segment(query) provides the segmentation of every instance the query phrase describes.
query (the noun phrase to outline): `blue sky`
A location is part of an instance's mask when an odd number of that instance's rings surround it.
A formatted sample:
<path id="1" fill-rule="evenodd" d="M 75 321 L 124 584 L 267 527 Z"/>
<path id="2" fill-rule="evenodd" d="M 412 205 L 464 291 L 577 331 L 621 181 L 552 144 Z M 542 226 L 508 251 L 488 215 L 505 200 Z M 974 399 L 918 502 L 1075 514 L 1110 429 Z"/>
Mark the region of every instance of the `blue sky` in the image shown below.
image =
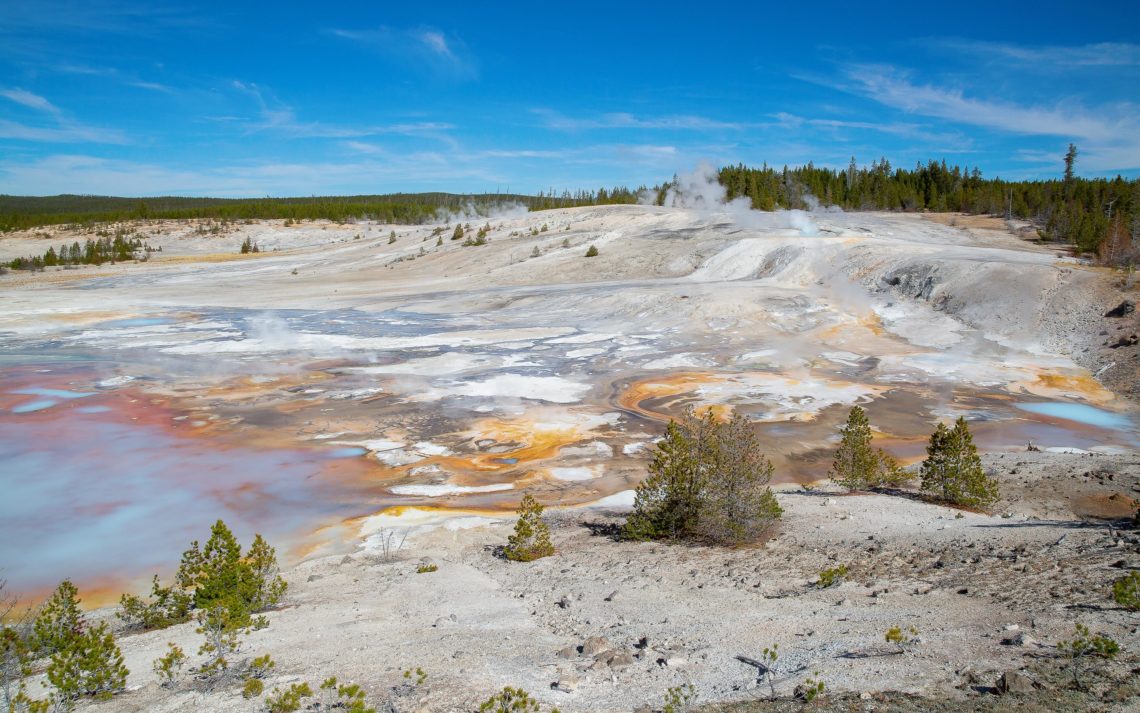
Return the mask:
<path id="1" fill-rule="evenodd" d="M 645 3 L 131 3 L 103 1 L 3 0 L 0 4 L 0 194 L 56 194 L 273 196 L 437 190 L 460 192 L 557 190 L 660 182 L 706 158 L 714 163 L 846 165 L 853 154 L 861 164 L 884 156 L 898 166 L 932 158 L 979 167 L 987 177 L 1055 177 L 1068 142 L 1079 147 L 1078 171 L 1084 175 L 1140 174 L 1140 2 L 1027 3 L 753 3 L 749 4 Z"/>

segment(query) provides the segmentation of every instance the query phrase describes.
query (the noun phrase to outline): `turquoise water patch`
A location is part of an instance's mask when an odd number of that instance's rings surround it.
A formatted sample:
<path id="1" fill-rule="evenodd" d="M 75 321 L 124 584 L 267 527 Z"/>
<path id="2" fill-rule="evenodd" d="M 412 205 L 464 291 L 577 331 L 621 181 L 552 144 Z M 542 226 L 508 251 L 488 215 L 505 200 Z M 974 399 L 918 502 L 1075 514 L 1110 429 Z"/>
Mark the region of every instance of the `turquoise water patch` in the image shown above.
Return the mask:
<path id="1" fill-rule="evenodd" d="M 169 318 L 130 318 L 126 319 L 115 320 L 99 323 L 97 326 L 101 328 L 125 328 L 163 325 L 172 323 L 176 320 Z"/>
<path id="2" fill-rule="evenodd" d="M 360 447 L 343 447 L 326 451 L 326 456 L 331 459 L 348 458 L 363 456 L 368 452 L 367 449 Z"/>
<path id="3" fill-rule="evenodd" d="M 1036 414 L 1058 418 L 1094 426 L 1116 430 L 1130 430 L 1132 426 L 1130 419 L 1126 416 L 1082 404 L 1058 402 L 1040 402 L 1036 403 L 1016 403 L 1017 408 Z"/>
<path id="4" fill-rule="evenodd" d="M 9 392 L 15 394 L 40 396 L 52 398 L 67 399 L 73 399 L 82 398 L 94 395 L 95 392 L 77 392 L 65 390 L 41 388 L 36 387 L 16 390 Z"/>
<path id="5" fill-rule="evenodd" d="M 25 403 L 12 408 L 11 411 L 18 414 L 27 413 L 43 410 L 57 405 L 57 401 L 43 399 Z"/>

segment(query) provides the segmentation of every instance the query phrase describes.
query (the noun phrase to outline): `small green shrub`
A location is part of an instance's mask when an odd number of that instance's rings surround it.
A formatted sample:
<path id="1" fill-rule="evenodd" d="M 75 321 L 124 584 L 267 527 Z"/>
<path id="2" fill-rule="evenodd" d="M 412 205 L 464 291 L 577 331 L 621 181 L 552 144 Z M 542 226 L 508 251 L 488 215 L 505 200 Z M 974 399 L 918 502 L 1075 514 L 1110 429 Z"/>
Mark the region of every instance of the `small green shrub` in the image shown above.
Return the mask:
<path id="1" fill-rule="evenodd" d="M 1078 622 L 1075 626 L 1074 639 L 1059 642 L 1057 648 L 1070 658 L 1070 666 L 1073 673 L 1075 686 L 1081 688 L 1080 675 L 1083 659 L 1090 658 L 1114 659 L 1120 650 L 1118 643 L 1111 638 L 1098 634 L 1091 634 L 1088 627 Z"/>
<path id="2" fill-rule="evenodd" d="M 120 599 L 121 610 L 115 614 L 130 629 L 152 630 L 166 628 L 173 625 L 186 622 L 190 619 L 193 602 L 193 594 L 174 587 L 163 587 L 157 575 L 153 577 L 150 599 L 146 600 L 129 593 L 124 593 Z"/>
<path id="3" fill-rule="evenodd" d="M 778 644 L 774 644 L 770 647 L 764 647 L 760 660 L 765 666 L 762 676 L 769 684 L 771 697 L 775 699 L 775 670 L 778 660 Z"/>
<path id="4" fill-rule="evenodd" d="M 594 257 L 599 255 L 599 252 L 596 246 L 591 245 L 585 253 L 585 257 L 589 258 L 590 257 Z"/>
<path id="5" fill-rule="evenodd" d="M 254 658 L 245 674 L 245 679 L 265 679 L 273 668 L 274 669 L 276 664 L 268 653 L 262 656 Z"/>
<path id="6" fill-rule="evenodd" d="M 824 693 L 825 689 L 825 685 L 823 681 L 819 679 L 819 672 L 815 672 L 812 676 L 807 677 L 803 684 L 796 687 L 794 694 L 795 698 L 809 704 Z"/>
<path id="7" fill-rule="evenodd" d="M 407 669 L 403 671 L 403 677 L 407 683 L 413 686 L 419 686 L 424 684 L 427 679 L 427 675 L 422 668 L 418 667 L 414 669 Z"/>
<path id="8" fill-rule="evenodd" d="M 528 493 L 522 499 L 516 513 L 518 517 L 514 532 L 508 539 L 508 543 L 503 552 L 507 559 L 517 561 L 529 561 L 553 555 L 555 550 L 550 538 L 549 529 L 542 517 L 543 507 Z"/>
<path id="9" fill-rule="evenodd" d="M 1140 611 L 1140 571 L 1132 571 L 1127 575 L 1115 580 L 1112 588 L 1114 602 L 1131 611 Z"/>
<path id="10" fill-rule="evenodd" d="M 662 709 L 662 713 L 684 713 L 688 711 L 697 698 L 697 693 L 696 688 L 691 684 L 687 683 L 680 686 L 667 688 Z"/>
<path id="11" fill-rule="evenodd" d="M 176 688 L 180 680 L 187 658 L 183 650 L 173 643 L 168 643 L 168 650 L 167 654 L 155 660 L 153 664 L 153 669 L 158 678 L 162 687 L 169 688 Z"/>
<path id="12" fill-rule="evenodd" d="M 836 567 L 825 569 L 820 572 L 817 584 L 818 588 L 827 588 L 841 583 L 849 571 L 846 565 L 842 564 Z"/>
<path id="13" fill-rule="evenodd" d="M 313 693 L 307 681 L 301 683 L 293 684 L 287 689 L 283 690 L 275 688 L 273 692 L 266 700 L 266 706 L 268 713 L 294 713 L 300 709 L 303 699 L 312 697 Z"/>
<path id="14" fill-rule="evenodd" d="M 538 702 L 534 699 L 524 690 L 520 688 L 504 687 L 500 692 L 492 696 L 481 704 L 478 709 L 479 713 L 536 713 L 540 710 Z"/>
<path id="15" fill-rule="evenodd" d="M 914 638 L 919 634 L 919 630 L 912 624 L 904 630 L 901 626 L 896 625 L 889 628 L 885 634 L 885 640 L 889 643 L 897 644 L 900 648 L 904 648 L 908 645 L 914 642 Z"/>
<path id="16" fill-rule="evenodd" d="M 438 565 L 432 563 L 430 564 L 423 564 L 417 567 L 416 573 L 420 574 L 427 573 L 432 573 L 438 571 Z"/>
<path id="17" fill-rule="evenodd" d="M 257 678 L 250 678 L 245 681 L 242 690 L 242 697 L 247 700 L 258 697 L 264 692 L 264 682 Z"/>

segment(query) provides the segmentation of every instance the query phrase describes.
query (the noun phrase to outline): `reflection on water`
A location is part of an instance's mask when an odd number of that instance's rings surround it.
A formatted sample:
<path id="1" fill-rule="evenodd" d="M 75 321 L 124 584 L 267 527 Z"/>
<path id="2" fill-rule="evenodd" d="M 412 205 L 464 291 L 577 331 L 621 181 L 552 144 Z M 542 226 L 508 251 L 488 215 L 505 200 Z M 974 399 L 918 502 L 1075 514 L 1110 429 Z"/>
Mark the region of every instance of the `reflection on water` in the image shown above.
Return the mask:
<path id="1" fill-rule="evenodd" d="M 224 518 L 244 542 L 260 531 L 287 556 L 289 544 L 301 544 L 299 536 L 329 521 L 367 511 L 367 498 L 352 494 L 352 472 L 330 470 L 329 449 L 256 449 L 179 436 L 133 400 L 121 398 L 113 406 L 106 404 L 73 408 L 64 403 L 42 412 L 0 417 L 0 488 L 0 566 L 14 591 L 37 592 L 51 587 L 66 575 L 82 583 L 136 578 L 173 570 L 189 541 L 203 537 L 214 520 Z"/>
<path id="2" fill-rule="evenodd" d="M 869 346 L 863 323 L 836 323 L 827 334 L 852 330 L 849 349 L 876 350 L 873 357 L 844 350 L 820 353 L 813 333 L 797 357 L 795 334 L 777 334 L 780 349 L 756 350 L 767 341 L 751 333 L 714 346 L 658 332 L 630 335 L 577 323 L 534 322 L 529 312 L 510 324 L 398 311 L 379 313 L 219 309 L 177 316 L 134 317 L 69 327 L 0 345 L 0 519 L 0 566 L 16 590 L 46 590 L 64 576 L 90 582 L 133 579 L 172 570 L 190 539 L 202 538 L 215 518 L 225 519 L 245 542 L 258 530 L 283 550 L 309 546 L 307 534 L 394 505 L 510 510 L 524 488 L 549 503 L 576 505 L 628 494 L 645 472 L 648 447 L 666 420 L 690 405 L 710 406 L 719 416 L 739 411 L 755 422 L 758 438 L 775 463 L 777 483 L 825 478 L 840 427 L 853 403 L 866 405 L 880 445 L 909 462 L 921 458 L 933 423 L 966 415 L 982 449 L 1017 448 L 1027 443 L 1100 449 L 1136 445 L 1137 430 L 1129 416 L 1075 402 L 1109 403 L 1113 397 L 1083 375 L 981 354 L 968 362 L 949 352 L 904 349 L 877 334 Z"/>

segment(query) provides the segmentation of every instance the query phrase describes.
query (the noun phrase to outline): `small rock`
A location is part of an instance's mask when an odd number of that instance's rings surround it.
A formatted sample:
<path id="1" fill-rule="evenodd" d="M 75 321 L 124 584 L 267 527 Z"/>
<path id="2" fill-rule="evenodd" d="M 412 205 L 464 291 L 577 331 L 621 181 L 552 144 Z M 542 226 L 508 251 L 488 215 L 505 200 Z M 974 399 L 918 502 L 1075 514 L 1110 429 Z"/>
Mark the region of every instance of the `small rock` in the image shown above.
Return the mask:
<path id="1" fill-rule="evenodd" d="M 307 582 L 314 582 L 319 580 L 323 578 L 323 575 L 316 574 L 312 574 L 307 577 Z"/>
<path id="2" fill-rule="evenodd" d="M 633 664 L 635 661 L 634 657 L 627 651 L 620 651 L 609 659 L 608 664 L 611 668 L 624 668 Z"/>
<path id="3" fill-rule="evenodd" d="M 619 593 L 617 589 L 605 597 L 603 601 L 610 602 L 615 600 Z"/>
<path id="4" fill-rule="evenodd" d="M 606 638 L 598 636 L 590 637 L 583 642 L 581 653 L 587 656 L 594 656 L 611 648 L 610 644 Z"/>
<path id="5" fill-rule="evenodd" d="M 554 689 L 569 693 L 577 689 L 579 683 L 579 679 L 576 675 L 568 674 L 559 678 L 557 682 L 552 687 Z"/>
<path id="6" fill-rule="evenodd" d="M 1001 643 L 1006 646 L 1031 647 L 1035 646 L 1037 642 L 1036 640 L 1024 632 L 1020 632 L 1010 637 L 1002 639 Z"/>
<path id="7" fill-rule="evenodd" d="M 1031 678 L 1017 671 L 1007 671 L 998 680 L 995 687 L 999 693 L 1003 695 L 1010 694 L 1032 694 L 1038 685 Z"/>
<path id="8" fill-rule="evenodd" d="M 1110 318 L 1120 318 L 1132 313 L 1135 311 L 1135 304 L 1129 300 L 1125 300 L 1112 309 L 1106 312 L 1104 316 Z"/>
<path id="9" fill-rule="evenodd" d="M 571 604 L 571 600 L 566 596 L 564 596 L 556 602 L 557 606 L 563 609 L 568 609 Z"/>

